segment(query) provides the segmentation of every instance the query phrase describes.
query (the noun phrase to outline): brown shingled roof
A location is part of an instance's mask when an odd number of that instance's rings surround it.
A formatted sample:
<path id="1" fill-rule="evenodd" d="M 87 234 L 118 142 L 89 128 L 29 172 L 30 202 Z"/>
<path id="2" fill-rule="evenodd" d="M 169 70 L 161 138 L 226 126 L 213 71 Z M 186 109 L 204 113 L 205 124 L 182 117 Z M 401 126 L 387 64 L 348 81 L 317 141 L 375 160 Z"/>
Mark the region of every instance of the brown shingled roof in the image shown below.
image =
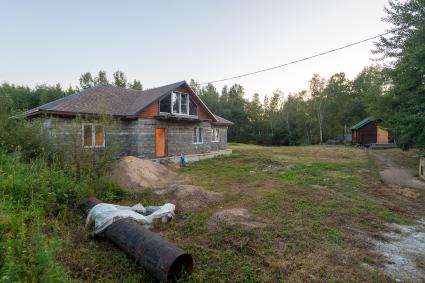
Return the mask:
<path id="1" fill-rule="evenodd" d="M 45 113 L 50 113 L 68 115 L 93 115 L 108 114 L 119 117 L 129 118 L 133 118 L 137 117 L 139 112 L 143 110 L 154 102 L 159 100 L 170 93 L 177 88 L 184 86 L 191 87 L 184 81 L 146 90 L 136 90 L 108 85 L 98 85 L 43 105 L 30 110 L 26 112 L 26 116 L 29 117 Z M 233 125 L 233 123 L 212 113 L 204 103 L 198 98 L 204 108 L 211 114 L 212 122 L 217 125 Z"/>
<path id="2" fill-rule="evenodd" d="M 160 99 L 175 89 L 188 83 L 184 81 L 142 91 L 107 85 L 98 85 L 81 91 L 76 93 L 32 109 L 27 112 L 27 116 L 35 115 L 41 112 L 54 112 L 74 114 L 110 114 L 116 116 L 135 116 L 138 112 L 142 110 L 153 102 Z"/>
<path id="3" fill-rule="evenodd" d="M 234 124 L 234 123 L 226 119 L 214 114 L 215 119 L 216 117 L 216 122 L 214 122 L 214 124 L 219 125 L 229 125 L 229 126 Z"/>

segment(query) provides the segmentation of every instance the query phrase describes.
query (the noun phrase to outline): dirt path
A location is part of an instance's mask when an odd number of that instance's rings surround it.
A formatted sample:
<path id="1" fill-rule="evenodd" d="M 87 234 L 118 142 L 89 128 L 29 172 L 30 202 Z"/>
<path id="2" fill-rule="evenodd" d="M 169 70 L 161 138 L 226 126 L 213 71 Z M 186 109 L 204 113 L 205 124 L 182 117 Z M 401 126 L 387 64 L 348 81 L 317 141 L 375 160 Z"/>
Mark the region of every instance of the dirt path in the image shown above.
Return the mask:
<path id="1" fill-rule="evenodd" d="M 392 159 L 389 157 L 384 155 L 382 150 L 368 150 L 369 155 L 374 159 L 383 164 L 383 168 L 380 172 L 380 176 L 383 182 L 389 185 L 395 185 L 403 187 L 418 189 L 425 189 L 425 182 L 418 180 L 410 170 L 399 165 Z"/>
<path id="2" fill-rule="evenodd" d="M 384 262 L 383 267 L 384 272 L 396 279 L 397 282 L 404 281 L 422 281 L 425 277 L 425 271 L 424 267 L 425 259 L 425 219 L 420 219 L 412 225 L 404 225 L 393 223 L 387 225 L 389 230 L 382 234 L 384 240 L 374 240 L 375 250 L 386 258 L 386 262 Z M 421 195 L 417 190 L 421 190 L 425 189 L 425 182 L 421 181 L 415 177 L 411 167 L 409 170 L 407 167 L 400 165 L 401 161 L 389 153 L 382 150 L 368 150 L 368 153 L 371 158 L 378 162 L 380 169 L 380 177 L 390 190 L 399 190 L 403 196 L 409 197 Z"/>
<path id="3" fill-rule="evenodd" d="M 423 281 L 425 277 L 425 271 L 423 267 L 425 260 L 425 223 L 424 219 L 420 219 L 413 225 L 388 224 L 390 231 L 383 234 L 386 240 L 382 241 L 375 241 L 375 249 L 382 254 L 387 260 L 384 264 L 384 271 L 391 276 L 396 279 L 397 282 L 404 281 Z"/>

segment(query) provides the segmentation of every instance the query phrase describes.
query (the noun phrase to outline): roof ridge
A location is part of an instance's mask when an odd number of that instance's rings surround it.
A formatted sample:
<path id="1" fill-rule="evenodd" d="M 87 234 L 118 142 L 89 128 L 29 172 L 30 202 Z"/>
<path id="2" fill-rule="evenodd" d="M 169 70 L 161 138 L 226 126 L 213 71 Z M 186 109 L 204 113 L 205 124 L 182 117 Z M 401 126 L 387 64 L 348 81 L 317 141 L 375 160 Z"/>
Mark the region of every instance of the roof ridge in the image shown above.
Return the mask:
<path id="1" fill-rule="evenodd" d="M 144 92 L 144 91 L 148 91 L 153 90 L 159 88 L 168 87 L 174 85 L 186 83 L 187 85 L 187 83 L 184 79 L 183 81 L 179 81 L 174 83 L 166 84 L 168 85 L 163 85 L 158 87 L 154 87 L 146 89 L 141 90 Z"/>
<path id="2" fill-rule="evenodd" d="M 365 118 L 351 127 L 351 128 L 349 129 L 354 130 L 358 129 L 366 125 L 371 122 L 376 121 L 375 117 L 371 116 L 370 116 L 366 118 Z"/>
<path id="3" fill-rule="evenodd" d="M 161 100 L 165 95 L 167 95 L 173 90 L 184 84 L 188 85 L 186 81 L 184 80 L 182 81 L 181 81 L 165 85 L 148 89 L 144 90 L 141 92 L 141 96 L 135 97 L 134 98 L 132 102 L 134 102 L 128 105 L 126 109 L 127 111 L 132 113 L 132 115 L 136 115 L 142 110 L 157 100 Z M 145 94 L 146 98 L 150 93 L 154 94 L 155 91 L 160 89 L 166 89 L 166 91 L 163 91 L 159 97 L 155 96 L 150 100 L 146 102 L 144 107 L 139 109 L 131 109 L 134 107 L 133 103 L 135 103 L 139 98 Z"/>

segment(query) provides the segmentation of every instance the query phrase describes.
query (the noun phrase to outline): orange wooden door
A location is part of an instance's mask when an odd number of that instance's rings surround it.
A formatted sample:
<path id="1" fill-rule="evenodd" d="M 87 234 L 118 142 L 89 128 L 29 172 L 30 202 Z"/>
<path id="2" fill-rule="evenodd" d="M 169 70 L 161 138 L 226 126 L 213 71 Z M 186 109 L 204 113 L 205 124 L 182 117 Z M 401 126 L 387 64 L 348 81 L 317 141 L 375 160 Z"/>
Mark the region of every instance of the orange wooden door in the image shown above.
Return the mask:
<path id="1" fill-rule="evenodd" d="M 158 157 L 162 157 L 166 156 L 166 129 L 164 128 L 156 128 L 156 156 Z"/>

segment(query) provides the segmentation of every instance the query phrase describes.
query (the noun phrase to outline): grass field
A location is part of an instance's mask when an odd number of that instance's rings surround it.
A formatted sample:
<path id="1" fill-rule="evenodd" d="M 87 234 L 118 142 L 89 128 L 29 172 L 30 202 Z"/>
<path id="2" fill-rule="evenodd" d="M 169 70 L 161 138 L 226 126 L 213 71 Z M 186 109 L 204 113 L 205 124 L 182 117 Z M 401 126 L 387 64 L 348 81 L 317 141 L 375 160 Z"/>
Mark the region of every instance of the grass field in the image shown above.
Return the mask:
<path id="1" fill-rule="evenodd" d="M 384 259 L 371 248 L 370 239 L 381 239 L 381 234 L 386 228 L 385 223 L 410 223 L 420 215 L 424 215 L 422 210 L 423 196 L 414 200 L 392 193 L 380 182 L 376 166 L 362 149 L 339 146 L 267 147 L 232 144 L 233 155 L 201 161 L 180 170 L 180 174 L 191 179 L 193 183 L 211 191 L 224 192 L 224 201 L 197 212 L 177 212 L 176 219 L 166 225 L 156 227 L 155 231 L 192 254 L 195 262 L 195 273 L 184 281 L 192 282 L 303 282 L 307 281 L 326 282 L 355 281 L 360 282 L 389 282 L 393 281 L 372 265 L 378 268 Z M 72 277 L 82 281 L 119 281 L 126 282 L 151 281 L 150 276 L 144 273 L 143 268 L 133 262 L 106 240 L 92 240 L 83 226 L 84 215 L 68 221 L 56 223 L 55 232 L 66 243 L 60 260 Z M 208 220 L 213 213 L 228 208 L 246 208 L 251 212 L 256 223 L 261 222 L 262 226 L 230 225 L 225 224 L 218 227 L 211 227 Z M 147 193 L 123 196 L 122 203 L 161 204 L 164 200 Z"/>

